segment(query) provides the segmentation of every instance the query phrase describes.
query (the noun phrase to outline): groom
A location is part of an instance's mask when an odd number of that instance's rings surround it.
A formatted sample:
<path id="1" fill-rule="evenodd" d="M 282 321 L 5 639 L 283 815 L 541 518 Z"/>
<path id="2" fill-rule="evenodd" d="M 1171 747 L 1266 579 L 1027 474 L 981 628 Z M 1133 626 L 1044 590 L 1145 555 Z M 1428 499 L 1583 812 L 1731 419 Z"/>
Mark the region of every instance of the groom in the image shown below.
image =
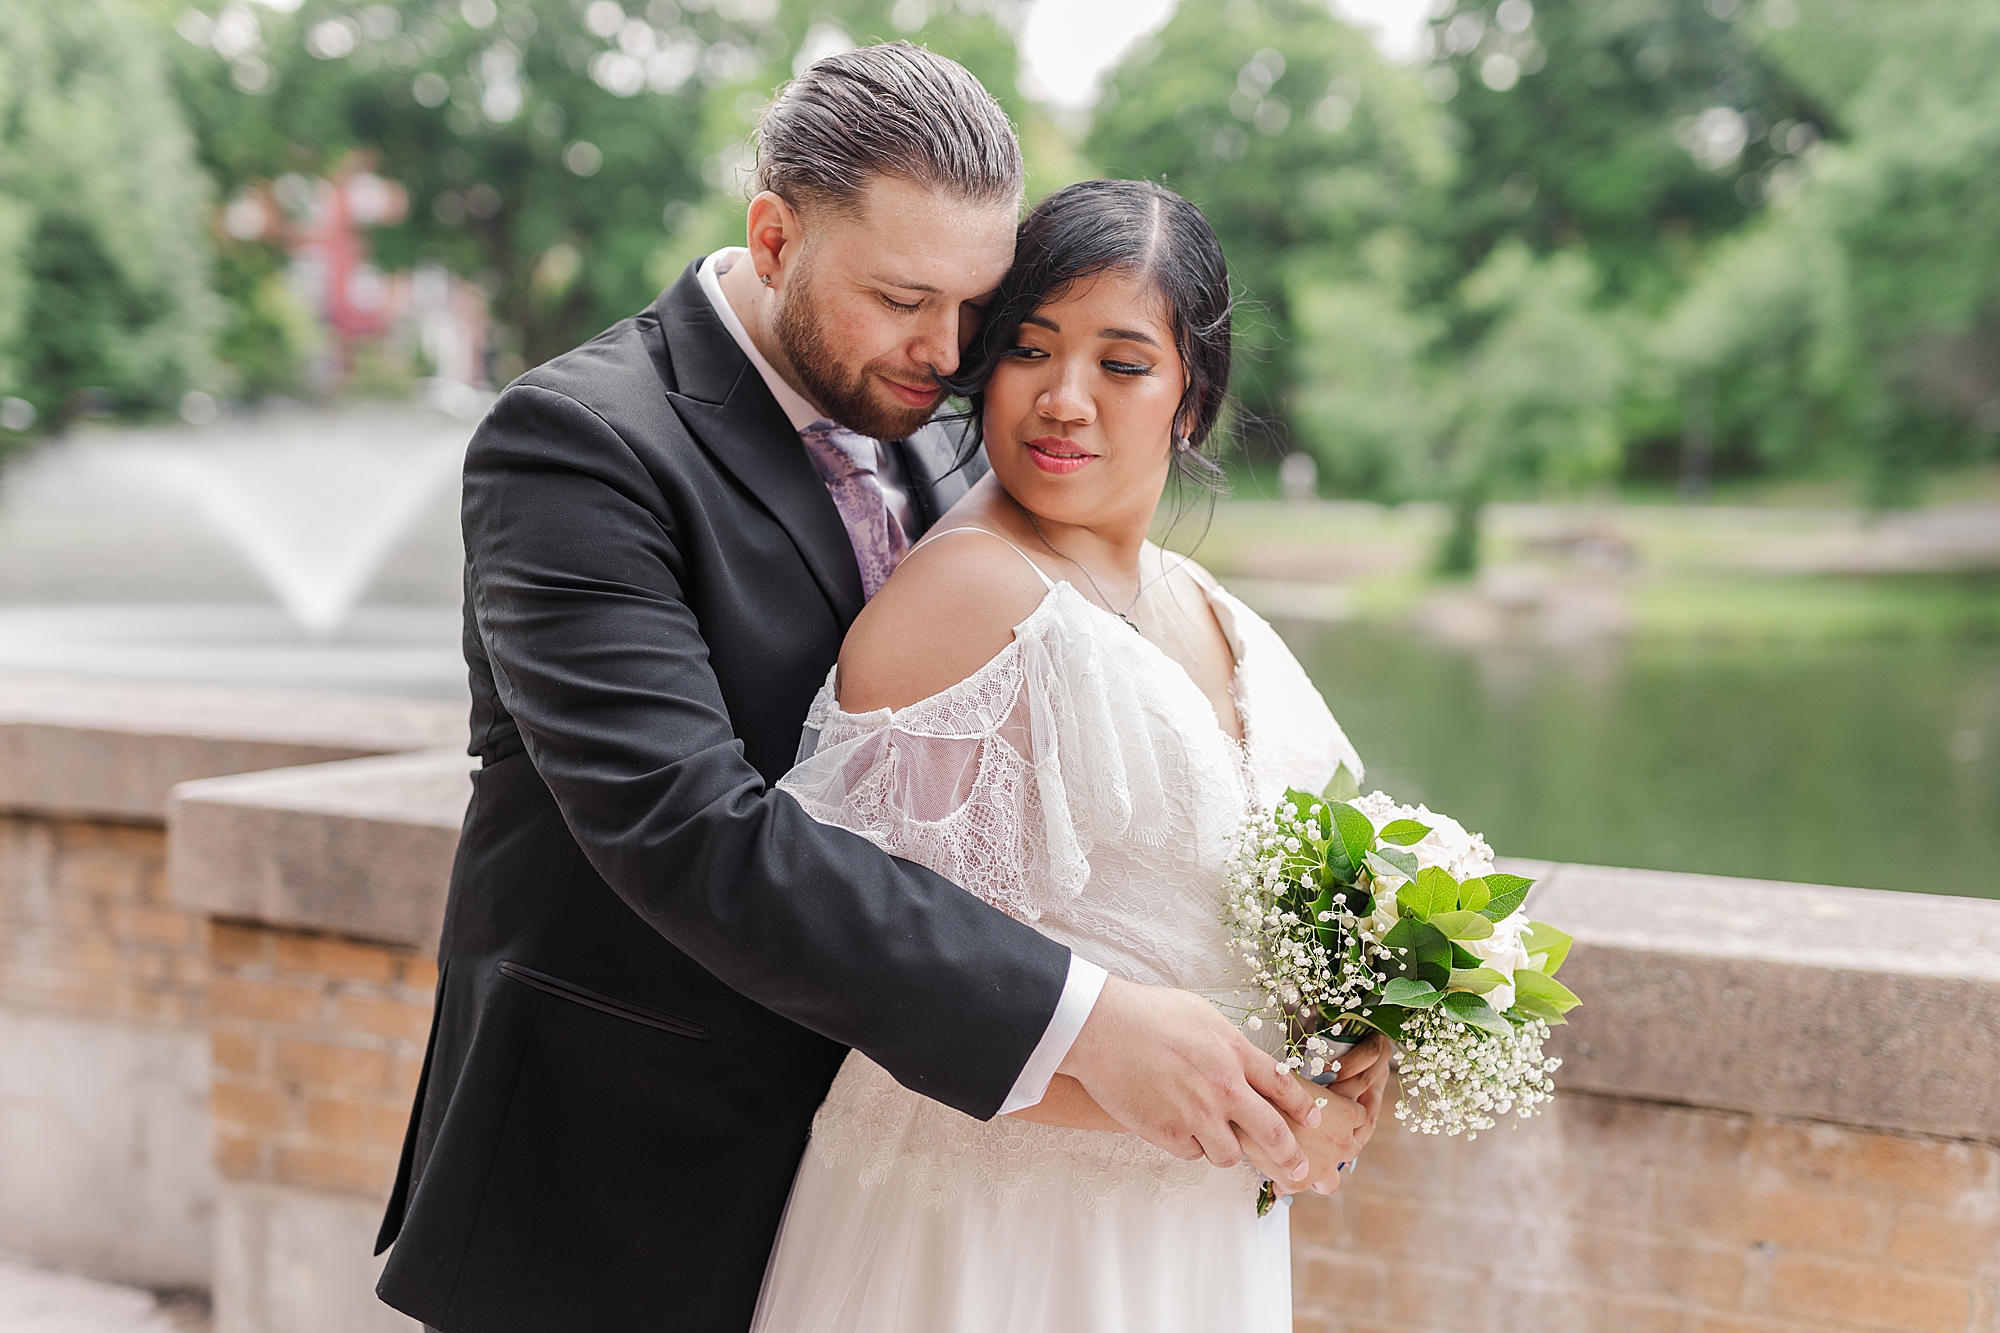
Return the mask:
<path id="1" fill-rule="evenodd" d="M 1076 1078 L 1123 1124 L 1170 1151 L 1232 1165 L 1244 1140 L 1287 1171 L 1306 1162 L 1278 1112 L 1316 1120 L 1312 1103 L 1201 999 L 1119 980 L 922 868 L 810 818 L 772 783 L 792 765 L 806 711 L 852 620 L 915 539 L 967 488 L 944 432 L 928 423 L 982 301 L 1009 265 L 1024 173 L 1010 126 L 992 98 L 957 64 L 899 42 L 824 60 L 791 85 L 764 120 L 747 246 L 699 260 L 647 310 L 512 384 L 474 435 L 465 468 L 466 630 L 477 776 L 450 889 L 432 1037 L 379 1247 L 394 1246 L 378 1290 L 387 1303 L 449 1333 L 666 1330 L 737 1333 L 746 1327 L 810 1121 L 848 1047 L 860 1048 L 909 1087 L 981 1119 L 1034 1104 L 1057 1073 Z M 1373 1116 L 1337 1097 L 1325 1113 L 1358 1127 Z"/>

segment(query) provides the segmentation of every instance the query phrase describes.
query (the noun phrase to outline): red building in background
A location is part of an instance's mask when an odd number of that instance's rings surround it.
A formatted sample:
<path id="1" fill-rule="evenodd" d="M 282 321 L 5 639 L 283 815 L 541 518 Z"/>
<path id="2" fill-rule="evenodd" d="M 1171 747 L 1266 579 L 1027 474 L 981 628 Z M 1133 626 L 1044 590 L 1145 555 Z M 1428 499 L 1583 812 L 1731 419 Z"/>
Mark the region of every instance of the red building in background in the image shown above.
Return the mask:
<path id="1" fill-rule="evenodd" d="M 328 179 L 289 174 L 239 193 L 222 211 L 222 228 L 240 241 L 263 240 L 281 246 L 290 257 L 286 286 L 323 335 L 307 366 L 308 382 L 320 393 L 335 393 L 349 382 L 363 359 L 372 353 L 409 371 L 422 370 L 446 382 L 477 385 L 485 382 L 487 308 L 483 291 L 436 266 L 387 275 L 373 263 L 366 232 L 376 227 L 399 224 L 408 214 L 408 193 L 400 183 L 376 174 L 368 155 L 351 154 Z"/>

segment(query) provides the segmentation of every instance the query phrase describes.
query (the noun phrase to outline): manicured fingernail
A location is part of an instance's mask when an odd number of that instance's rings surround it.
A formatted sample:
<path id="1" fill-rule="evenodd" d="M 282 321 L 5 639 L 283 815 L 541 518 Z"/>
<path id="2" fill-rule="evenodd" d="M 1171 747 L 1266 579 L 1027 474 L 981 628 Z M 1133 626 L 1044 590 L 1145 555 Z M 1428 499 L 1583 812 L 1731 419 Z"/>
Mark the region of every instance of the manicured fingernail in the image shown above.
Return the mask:
<path id="1" fill-rule="evenodd" d="M 1306 1115 L 1304 1123 L 1310 1128 L 1315 1128 L 1320 1125 L 1322 1117 L 1319 1105 L 1315 1105 Z"/>
<path id="2" fill-rule="evenodd" d="M 1300 1163 L 1290 1174 L 1290 1179 L 1299 1180 L 1306 1178 L 1310 1174 L 1311 1168 L 1309 1161 Z"/>

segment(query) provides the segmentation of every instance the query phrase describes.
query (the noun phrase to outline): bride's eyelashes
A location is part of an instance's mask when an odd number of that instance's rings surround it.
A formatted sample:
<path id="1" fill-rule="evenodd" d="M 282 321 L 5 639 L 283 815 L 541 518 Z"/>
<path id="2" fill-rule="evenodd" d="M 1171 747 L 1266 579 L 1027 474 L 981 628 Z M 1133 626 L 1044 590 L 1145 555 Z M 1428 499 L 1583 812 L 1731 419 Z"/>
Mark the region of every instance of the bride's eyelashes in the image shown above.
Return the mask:
<path id="1" fill-rule="evenodd" d="M 1104 360 L 1099 363 L 1107 372 L 1124 377 L 1151 376 L 1155 368 L 1146 364 Z M 1002 354 L 1003 359 L 1024 360 L 1046 360 L 1050 354 L 1044 350 L 1025 345 L 1016 345 Z"/>

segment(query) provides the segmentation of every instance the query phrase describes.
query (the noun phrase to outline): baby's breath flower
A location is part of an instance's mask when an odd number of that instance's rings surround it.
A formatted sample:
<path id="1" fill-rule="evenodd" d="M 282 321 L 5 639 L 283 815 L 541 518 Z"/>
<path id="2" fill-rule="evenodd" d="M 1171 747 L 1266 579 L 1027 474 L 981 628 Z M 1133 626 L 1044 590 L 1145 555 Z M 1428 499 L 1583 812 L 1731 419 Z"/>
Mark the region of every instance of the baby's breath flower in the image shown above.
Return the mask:
<path id="1" fill-rule="evenodd" d="M 1313 869 L 1287 874 L 1286 860 L 1330 835 L 1330 812 L 1317 802 L 1304 819 L 1296 802 L 1287 800 L 1271 813 L 1255 813 L 1246 821 L 1228 868 L 1224 915 L 1232 951 L 1243 959 L 1263 1006 L 1243 1019 L 1246 1031 L 1261 1031 L 1266 1018 L 1277 1019 L 1287 1035 L 1277 1070 L 1320 1075 L 1338 1069 L 1346 1032 L 1316 1025 L 1354 1017 L 1372 1020 L 1382 987 L 1392 978 L 1388 964 L 1412 951 L 1381 942 L 1397 916 L 1390 892 L 1402 879 L 1377 887 L 1371 915 L 1349 909 L 1350 893 L 1365 904 L 1374 882 L 1369 871 L 1352 890 L 1335 882 L 1334 911 L 1296 911 L 1320 892 Z M 1522 1023 L 1503 1036 L 1464 1024 L 1436 1009 L 1402 1011 L 1401 1034 L 1403 1095 L 1395 1114 L 1418 1133 L 1475 1135 L 1507 1113 L 1527 1117 L 1554 1095 L 1551 1075 L 1561 1062 L 1542 1054 L 1549 1030 L 1539 1019 Z M 1492 871 L 1492 854 L 1482 837 L 1422 807 L 1401 807 L 1379 792 L 1351 803 L 1379 827 L 1394 819 L 1416 819 L 1432 831 L 1406 849 L 1424 867 L 1441 866 L 1458 879 Z"/>

